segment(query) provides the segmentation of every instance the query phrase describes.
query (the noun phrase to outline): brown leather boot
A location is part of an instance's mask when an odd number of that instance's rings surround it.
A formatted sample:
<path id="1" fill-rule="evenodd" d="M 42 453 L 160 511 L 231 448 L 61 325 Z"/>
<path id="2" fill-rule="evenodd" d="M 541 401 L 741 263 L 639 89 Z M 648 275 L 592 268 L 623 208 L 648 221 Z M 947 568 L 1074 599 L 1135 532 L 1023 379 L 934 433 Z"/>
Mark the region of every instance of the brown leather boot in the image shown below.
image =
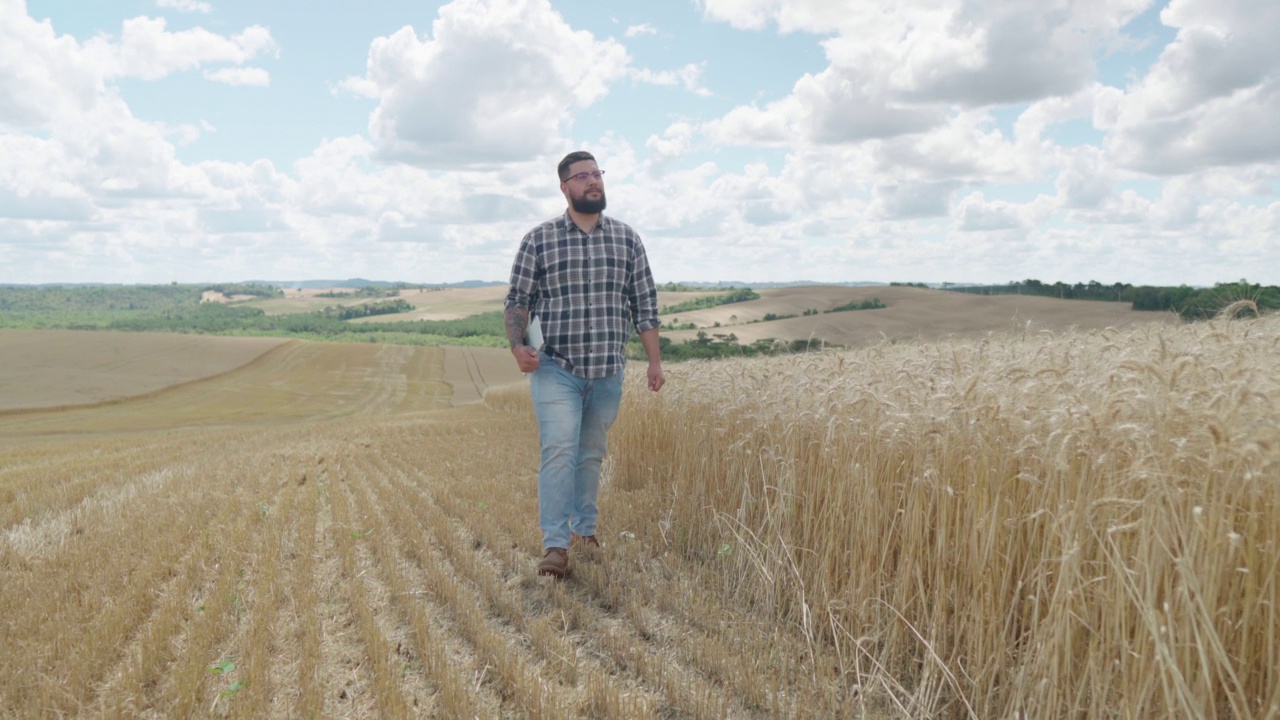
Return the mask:
<path id="1" fill-rule="evenodd" d="M 576 553 L 580 553 L 581 557 L 587 561 L 596 562 L 601 560 L 603 556 L 602 546 L 598 539 L 595 535 L 590 535 L 584 536 L 575 534 L 571 534 L 570 549 Z"/>
<path id="2" fill-rule="evenodd" d="M 569 567 L 568 550 L 563 548 L 552 547 L 547 549 L 542 559 L 537 566 L 537 573 L 541 576 L 552 576 L 558 578 L 562 578 L 567 574 Z"/>

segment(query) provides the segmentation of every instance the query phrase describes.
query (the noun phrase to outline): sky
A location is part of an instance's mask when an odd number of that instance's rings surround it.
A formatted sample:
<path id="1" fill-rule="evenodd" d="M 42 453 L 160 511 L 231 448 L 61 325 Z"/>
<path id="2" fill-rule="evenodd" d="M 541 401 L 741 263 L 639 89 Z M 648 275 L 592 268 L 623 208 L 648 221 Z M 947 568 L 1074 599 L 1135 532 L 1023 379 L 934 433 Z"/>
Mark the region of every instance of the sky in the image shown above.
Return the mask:
<path id="1" fill-rule="evenodd" d="M 604 171 L 609 214 L 637 229 L 658 282 L 1094 282 L 1166 285 L 1280 281 L 1280 4 L 1273 0 L 670 0 L 659 2 L 496 0 L 337 2 L 330 0 L 0 0 L 0 283 L 194 283 L 361 278 L 418 283 L 507 280 L 517 244 L 532 227 L 565 211 L 555 166 L 567 152 L 586 148 Z"/>

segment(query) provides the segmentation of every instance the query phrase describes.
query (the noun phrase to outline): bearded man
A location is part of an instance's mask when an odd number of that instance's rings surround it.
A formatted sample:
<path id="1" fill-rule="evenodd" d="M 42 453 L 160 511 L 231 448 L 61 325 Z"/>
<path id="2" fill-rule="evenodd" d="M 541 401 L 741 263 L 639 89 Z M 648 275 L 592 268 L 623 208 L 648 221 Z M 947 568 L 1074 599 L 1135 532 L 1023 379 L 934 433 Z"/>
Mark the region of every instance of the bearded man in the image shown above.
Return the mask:
<path id="1" fill-rule="evenodd" d="M 537 566 L 538 574 L 562 578 L 570 571 L 569 550 L 578 547 L 596 554 L 602 547 L 596 536 L 598 486 L 608 430 L 617 418 L 622 389 L 626 344 L 634 327 L 648 360 L 647 386 L 656 393 L 664 384 L 659 345 L 656 287 L 640 237 L 630 226 L 603 214 L 607 204 L 602 171 L 590 152 L 576 151 L 565 156 L 557 167 L 561 191 L 568 204 L 565 214 L 542 223 L 524 236 L 515 257 L 504 307 L 505 325 L 512 353 L 520 369 L 530 375 L 531 394 L 539 427 L 541 456 L 538 480 L 539 524 L 543 534 L 544 554 Z"/>

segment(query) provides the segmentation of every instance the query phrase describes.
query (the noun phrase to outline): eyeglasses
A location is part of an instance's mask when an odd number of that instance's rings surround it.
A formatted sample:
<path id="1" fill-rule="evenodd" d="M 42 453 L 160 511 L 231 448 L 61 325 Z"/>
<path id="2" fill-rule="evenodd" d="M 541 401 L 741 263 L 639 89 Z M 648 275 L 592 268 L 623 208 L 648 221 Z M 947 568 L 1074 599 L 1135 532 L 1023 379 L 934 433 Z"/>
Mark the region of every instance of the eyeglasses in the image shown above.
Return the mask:
<path id="1" fill-rule="evenodd" d="M 589 179 L 600 180 L 605 173 L 603 170 L 597 170 L 592 172 L 582 172 L 568 176 L 563 181 L 575 180 L 579 182 L 585 182 Z"/>

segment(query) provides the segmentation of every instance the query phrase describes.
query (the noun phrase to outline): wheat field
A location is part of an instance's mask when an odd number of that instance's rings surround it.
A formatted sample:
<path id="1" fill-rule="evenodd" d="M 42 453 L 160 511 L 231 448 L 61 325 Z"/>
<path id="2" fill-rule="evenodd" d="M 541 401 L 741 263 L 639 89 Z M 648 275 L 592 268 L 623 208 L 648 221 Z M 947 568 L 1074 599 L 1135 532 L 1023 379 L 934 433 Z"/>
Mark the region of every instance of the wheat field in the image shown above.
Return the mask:
<path id="1" fill-rule="evenodd" d="M 0 717 L 872 717 L 1160 717 L 1279 718 L 1280 317 L 1080 332 L 1004 334 L 977 340 L 890 344 L 799 357 L 672 364 L 662 393 L 646 393 L 632 372 L 611 446 L 601 498 L 603 558 L 580 558 L 564 583 L 536 577 L 536 434 L 525 384 L 487 389 L 482 402 L 451 408 L 442 356 L 422 349 L 289 342 L 231 373 L 105 406 L 0 415 Z"/>
<path id="2" fill-rule="evenodd" d="M 903 717 L 1280 717 L 1280 546 L 1280 316 L 1266 319 L 1062 334 L 1034 333 L 922 345 L 893 345 L 765 363 L 726 362 L 683 368 L 670 393 L 660 399 L 640 395 L 616 442 L 615 483 L 630 490 L 652 488 L 667 498 L 662 539 L 680 555 L 723 566 L 722 591 L 753 610 L 800 629 L 811 645 L 835 650 L 846 686 L 879 686 Z"/>

